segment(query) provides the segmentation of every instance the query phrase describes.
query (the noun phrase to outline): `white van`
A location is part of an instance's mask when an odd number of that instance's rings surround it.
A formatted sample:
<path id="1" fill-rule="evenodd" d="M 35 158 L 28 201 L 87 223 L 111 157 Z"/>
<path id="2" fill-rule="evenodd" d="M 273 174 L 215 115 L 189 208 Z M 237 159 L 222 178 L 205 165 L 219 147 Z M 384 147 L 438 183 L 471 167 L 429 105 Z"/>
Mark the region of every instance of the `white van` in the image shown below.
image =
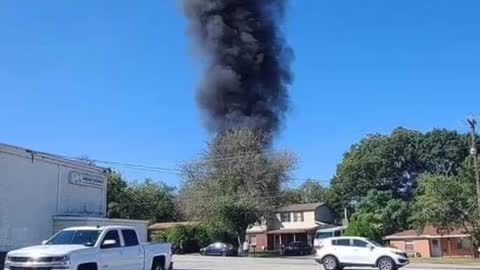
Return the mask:
<path id="1" fill-rule="evenodd" d="M 338 227 L 334 227 L 323 229 L 317 230 L 315 235 L 314 244 L 314 248 L 316 248 L 320 245 L 323 240 L 328 238 L 335 237 L 339 237 L 344 235 L 346 228 L 346 226 L 336 226 Z"/>

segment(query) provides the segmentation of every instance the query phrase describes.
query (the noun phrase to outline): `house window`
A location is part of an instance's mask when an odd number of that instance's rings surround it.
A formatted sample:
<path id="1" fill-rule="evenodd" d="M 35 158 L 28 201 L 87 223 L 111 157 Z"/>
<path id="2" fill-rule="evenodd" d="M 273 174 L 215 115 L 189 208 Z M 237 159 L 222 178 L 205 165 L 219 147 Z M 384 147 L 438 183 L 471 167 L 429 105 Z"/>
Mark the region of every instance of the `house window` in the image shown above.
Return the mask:
<path id="1" fill-rule="evenodd" d="M 294 215 L 294 222 L 304 222 L 304 216 L 303 212 L 295 212 Z"/>
<path id="2" fill-rule="evenodd" d="M 290 222 L 290 213 L 288 212 L 282 212 L 284 213 L 280 213 L 281 222 Z"/>
<path id="3" fill-rule="evenodd" d="M 415 250 L 414 241 L 405 241 L 405 251 L 408 252 L 413 252 Z"/>
<path id="4" fill-rule="evenodd" d="M 252 246 L 256 246 L 256 235 L 250 235 L 249 240 L 250 245 Z"/>
<path id="5" fill-rule="evenodd" d="M 472 245 L 472 243 L 470 239 L 457 239 L 456 242 L 458 251 L 459 250 L 466 250 L 471 249 Z"/>

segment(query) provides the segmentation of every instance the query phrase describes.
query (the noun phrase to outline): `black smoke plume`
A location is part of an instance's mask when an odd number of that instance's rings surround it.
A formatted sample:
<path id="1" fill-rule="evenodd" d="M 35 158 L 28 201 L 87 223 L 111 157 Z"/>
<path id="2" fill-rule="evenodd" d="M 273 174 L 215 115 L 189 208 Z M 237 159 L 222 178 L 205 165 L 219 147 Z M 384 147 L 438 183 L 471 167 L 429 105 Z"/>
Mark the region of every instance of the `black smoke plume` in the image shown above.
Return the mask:
<path id="1" fill-rule="evenodd" d="M 200 86 L 197 95 L 198 104 L 206 114 L 208 129 L 215 133 L 222 133 L 230 129 L 247 128 L 271 134 L 275 133 L 280 127 L 289 106 L 288 87 L 292 81 L 292 76 L 290 70 L 290 63 L 293 55 L 292 51 L 283 38 L 280 23 L 284 16 L 285 0 L 183 0 L 184 11 L 189 23 L 189 31 L 198 44 L 201 52 L 205 57 L 207 67 L 203 82 Z"/>

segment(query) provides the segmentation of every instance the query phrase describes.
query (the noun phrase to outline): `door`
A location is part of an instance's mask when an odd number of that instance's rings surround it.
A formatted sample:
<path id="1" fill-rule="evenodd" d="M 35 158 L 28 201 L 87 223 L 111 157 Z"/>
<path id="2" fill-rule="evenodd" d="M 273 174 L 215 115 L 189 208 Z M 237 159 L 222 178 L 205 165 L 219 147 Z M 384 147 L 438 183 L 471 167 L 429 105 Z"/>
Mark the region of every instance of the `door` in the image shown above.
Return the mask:
<path id="1" fill-rule="evenodd" d="M 340 262 L 341 263 L 353 263 L 355 259 L 354 257 L 353 250 L 350 239 L 336 239 L 334 240 L 330 240 L 332 241 L 332 245 L 335 251 L 335 256 L 336 254 L 338 258 Z"/>
<path id="2" fill-rule="evenodd" d="M 352 246 L 352 262 L 358 264 L 371 265 L 375 264 L 375 259 L 376 259 L 373 253 L 374 253 L 374 249 L 372 249 L 368 242 L 358 239 L 353 239 Z"/>
<path id="3" fill-rule="evenodd" d="M 143 249 L 139 242 L 137 235 L 135 231 L 130 229 L 121 230 L 124 245 L 123 252 L 124 266 L 132 270 L 142 270 L 144 263 L 144 254 Z"/>
<path id="4" fill-rule="evenodd" d="M 440 242 L 438 239 L 432 239 L 431 241 L 431 245 L 432 257 L 441 257 L 442 255 L 441 243 Z"/>
<path id="5" fill-rule="evenodd" d="M 99 253 L 99 270 L 125 270 L 129 269 L 124 266 L 123 254 L 119 234 L 117 230 L 109 230 L 105 235 L 101 243 Z"/>
<path id="6" fill-rule="evenodd" d="M 279 235 L 274 235 L 274 250 L 280 250 L 281 248 L 281 236 Z"/>

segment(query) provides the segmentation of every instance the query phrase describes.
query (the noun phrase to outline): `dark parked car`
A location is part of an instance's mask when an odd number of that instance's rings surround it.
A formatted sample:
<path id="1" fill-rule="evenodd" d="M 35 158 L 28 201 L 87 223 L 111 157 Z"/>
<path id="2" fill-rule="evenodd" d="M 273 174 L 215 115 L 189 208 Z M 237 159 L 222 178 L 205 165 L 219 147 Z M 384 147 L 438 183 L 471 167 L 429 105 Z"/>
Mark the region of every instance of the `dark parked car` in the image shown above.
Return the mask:
<path id="1" fill-rule="evenodd" d="M 201 249 L 200 252 L 201 255 L 212 256 L 235 256 L 239 253 L 233 245 L 226 243 L 218 242 L 216 243 L 210 244 L 210 245 L 206 247 Z"/>
<path id="2" fill-rule="evenodd" d="M 297 241 L 295 242 L 293 242 L 287 245 L 284 250 L 284 255 L 287 256 L 299 256 L 308 255 L 312 254 L 312 247 L 306 243 L 305 242 Z"/>

